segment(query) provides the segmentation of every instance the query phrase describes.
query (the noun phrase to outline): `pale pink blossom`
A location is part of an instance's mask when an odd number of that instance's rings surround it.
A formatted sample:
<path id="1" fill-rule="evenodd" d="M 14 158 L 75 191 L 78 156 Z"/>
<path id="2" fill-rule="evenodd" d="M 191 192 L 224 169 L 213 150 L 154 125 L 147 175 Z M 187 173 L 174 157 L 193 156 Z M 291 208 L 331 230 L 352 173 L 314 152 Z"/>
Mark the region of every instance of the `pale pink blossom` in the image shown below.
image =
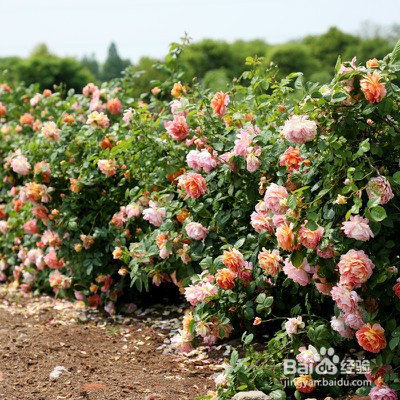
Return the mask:
<path id="1" fill-rule="evenodd" d="M 389 181 L 383 176 L 373 177 L 368 183 L 366 189 L 369 199 L 379 198 L 382 205 L 388 203 L 394 196 Z"/>
<path id="2" fill-rule="evenodd" d="M 143 219 L 148 221 L 150 223 L 155 226 L 161 226 L 161 225 L 163 221 L 166 216 L 166 209 L 163 207 L 159 208 L 157 204 L 152 201 L 150 201 L 149 206 L 150 204 L 150 208 L 145 209 L 143 212 Z"/>
<path id="3" fill-rule="evenodd" d="M 23 225 L 24 234 L 30 235 L 37 234 L 39 231 L 37 224 L 37 220 L 36 219 L 32 219 L 28 221 Z"/>
<path id="4" fill-rule="evenodd" d="M 185 230 L 189 237 L 195 240 L 200 240 L 204 239 L 207 235 L 209 231 L 206 227 L 205 228 L 201 223 L 191 222 L 186 225 Z"/>
<path id="5" fill-rule="evenodd" d="M 358 330 L 362 328 L 365 324 L 364 320 L 363 322 L 362 314 L 360 310 L 358 310 L 353 313 L 349 313 L 344 315 L 344 318 L 346 325 L 353 329 Z"/>
<path id="6" fill-rule="evenodd" d="M 107 176 L 110 177 L 116 174 L 118 167 L 118 165 L 112 160 L 99 160 L 97 164 L 99 169 L 103 173 Z"/>
<path id="7" fill-rule="evenodd" d="M 362 241 L 366 241 L 374 237 L 373 233 L 369 226 L 369 220 L 360 216 L 359 214 L 355 216 L 351 216 L 349 220 L 342 223 L 342 228 L 347 237 Z"/>
<path id="8" fill-rule="evenodd" d="M 288 207 L 287 204 L 287 199 L 289 195 L 285 187 L 278 185 L 272 182 L 268 187 L 265 193 L 264 198 L 265 205 L 275 214 L 285 214 Z"/>
<path id="9" fill-rule="evenodd" d="M 52 141 L 58 141 L 61 130 L 57 128 L 57 126 L 54 121 L 49 121 L 44 123 L 41 129 L 41 132 L 44 137 Z"/>
<path id="10" fill-rule="evenodd" d="M 369 393 L 369 396 L 371 400 L 398 400 L 398 397 L 395 390 L 392 389 L 385 385 L 380 386 L 378 385 L 379 386 L 374 386 Z"/>
<path id="11" fill-rule="evenodd" d="M 48 253 L 44 258 L 44 262 L 45 262 L 47 266 L 53 269 L 57 269 L 62 268 L 65 264 L 63 260 L 63 259 L 58 260 L 56 251 L 54 248 L 50 248 L 49 252 Z"/>
<path id="12" fill-rule="evenodd" d="M 25 156 L 17 152 L 16 156 L 12 157 L 11 162 L 10 164 L 13 171 L 21 175 L 27 175 L 32 167 Z"/>
<path id="13" fill-rule="evenodd" d="M 287 140 L 299 144 L 303 144 L 307 142 L 312 141 L 315 137 L 317 133 L 317 126 L 314 121 L 310 121 L 308 116 L 304 115 L 295 115 L 285 122 L 282 132 Z"/>
<path id="14" fill-rule="evenodd" d="M 292 263 L 290 262 L 289 258 L 286 258 L 283 269 L 284 273 L 291 279 L 295 282 L 302 286 L 305 286 L 311 282 L 310 274 L 313 274 L 313 269 L 308 263 L 306 258 L 304 258 L 303 263 L 298 268 L 294 267 Z"/>
<path id="15" fill-rule="evenodd" d="M 6 234 L 9 228 L 7 221 L 1 220 L 0 221 L 0 231 L 3 235 L 7 235 Z"/>
<path id="16" fill-rule="evenodd" d="M 188 154 L 186 158 L 187 163 L 189 167 L 196 171 L 203 169 L 206 173 L 210 173 L 218 164 L 218 163 L 215 157 L 208 152 L 210 151 L 204 149 L 200 151 L 196 150 L 191 150 Z"/>
<path id="17" fill-rule="evenodd" d="M 180 351 L 184 353 L 187 353 L 193 350 L 192 340 L 194 338 L 192 334 L 183 330 L 179 330 L 179 333 L 172 338 L 171 340 L 171 344 Z"/>
<path id="18" fill-rule="evenodd" d="M 131 203 L 127 205 L 125 210 L 126 212 L 126 217 L 129 219 L 136 218 L 140 216 L 143 210 L 142 206 L 139 205 L 135 203 Z"/>
<path id="19" fill-rule="evenodd" d="M 355 313 L 358 308 L 358 304 L 361 300 L 358 294 L 354 291 L 350 290 L 344 286 L 339 284 L 339 285 L 333 287 L 331 291 L 332 298 L 336 303 L 339 309 L 347 313 Z"/>
<path id="20" fill-rule="evenodd" d="M 269 214 L 268 212 L 268 214 L 264 212 L 256 212 L 256 211 L 251 214 L 251 223 L 252 227 L 256 230 L 257 233 L 261 233 L 263 229 L 264 230 L 271 232 L 273 231 L 272 220 Z"/>
<path id="21" fill-rule="evenodd" d="M 333 316 L 330 323 L 332 329 L 337 332 L 344 338 L 349 339 L 353 338 L 354 334 L 354 331 L 348 327 L 345 323 L 343 315 L 339 315 L 339 317 Z"/>
<path id="22" fill-rule="evenodd" d="M 308 348 L 302 347 L 299 348 L 300 353 L 296 356 L 297 361 L 301 364 L 305 365 L 306 366 L 311 366 L 315 365 L 319 360 L 320 362 L 320 356 L 317 349 L 313 346 L 309 344 Z"/>
<path id="23" fill-rule="evenodd" d="M 295 318 L 289 318 L 285 323 L 285 329 L 287 333 L 290 337 L 294 334 L 298 333 L 298 328 L 302 329 L 305 327 L 305 323 L 302 321 L 302 317 L 300 316 L 299 316 Z"/>
<path id="24" fill-rule="evenodd" d="M 174 115 L 173 120 L 174 121 L 169 121 L 164 123 L 164 127 L 168 133 L 174 140 L 181 141 L 185 139 L 187 137 L 189 130 L 186 120 L 184 116 L 176 115 Z"/>

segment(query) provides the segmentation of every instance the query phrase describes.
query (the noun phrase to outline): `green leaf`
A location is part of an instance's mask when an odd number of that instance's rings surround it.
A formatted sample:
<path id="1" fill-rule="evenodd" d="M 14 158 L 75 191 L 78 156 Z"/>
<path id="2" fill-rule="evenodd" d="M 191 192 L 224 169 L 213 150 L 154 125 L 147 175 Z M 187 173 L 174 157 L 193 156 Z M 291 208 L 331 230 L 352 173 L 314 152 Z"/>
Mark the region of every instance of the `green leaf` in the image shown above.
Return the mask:
<path id="1" fill-rule="evenodd" d="M 396 172 L 393 176 L 393 179 L 396 184 L 400 185 L 400 171 Z"/>
<path id="2" fill-rule="evenodd" d="M 374 221 L 378 222 L 382 221 L 387 217 L 386 210 L 381 206 L 377 206 L 372 208 L 369 210 L 371 216 Z"/>
<path id="3" fill-rule="evenodd" d="M 393 337 L 389 342 L 389 348 L 392 350 L 394 350 L 398 345 L 400 338 L 399 336 L 395 336 L 397 337 Z"/>
<path id="4" fill-rule="evenodd" d="M 234 248 L 239 249 L 241 247 L 242 247 L 246 240 L 245 236 L 244 238 L 239 239 L 234 245 Z"/>
<path id="5" fill-rule="evenodd" d="M 292 261 L 293 266 L 297 268 L 300 267 L 303 262 L 305 256 L 303 252 L 298 250 L 295 250 L 292 254 L 290 258 L 291 263 Z"/>
<path id="6" fill-rule="evenodd" d="M 392 51 L 390 60 L 390 64 L 394 64 L 400 61 L 400 41 L 399 39 L 395 46 L 393 51 Z"/>
<path id="7" fill-rule="evenodd" d="M 294 195 L 290 195 L 288 198 L 287 204 L 290 209 L 294 210 L 296 208 L 297 200 L 296 196 Z"/>
<path id="8" fill-rule="evenodd" d="M 314 231 L 318 229 L 318 225 L 315 221 L 311 220 L 307 220 L 309 221 L 307 222 L 306 227 L 312 231 Z"/>
<path id="9" fill-rule="evenodd" d="M 275 390 L 271 392 L 270 391 L 269 396 L 274 400 L 286 400 L 286 393 L 284 391 L 280 390 Z"/>
<path id="10" fill-rule="evenodd" d="M 248 334 L 250 335 L 247 335 L 244 341 L 244 344 L 245 346 L 250 344 L 253 340 L 254 336 L 253 334 Z"/>

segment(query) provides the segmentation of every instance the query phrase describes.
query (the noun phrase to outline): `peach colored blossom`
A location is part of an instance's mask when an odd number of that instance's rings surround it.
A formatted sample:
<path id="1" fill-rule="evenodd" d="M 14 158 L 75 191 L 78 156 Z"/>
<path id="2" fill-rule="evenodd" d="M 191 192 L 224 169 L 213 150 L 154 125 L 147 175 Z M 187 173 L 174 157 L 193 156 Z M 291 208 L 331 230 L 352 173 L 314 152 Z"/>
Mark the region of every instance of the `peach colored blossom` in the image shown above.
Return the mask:
<path id="1" fill-rule="evenodd" d="M 179 186 L 183 188 L 186 192 L 189 197 L 194 198 L 198 198 L 206 193 L 207 187 L 206 182 L 204 178 L 201 174 L 193 173 L 188 173 L 181 176 L 179 180 Z"/>
<path id="2" fill-rule="evenodd" d="M 307 220 L 300 228 L 298 234 L 298 240 L 305 248 L 316 250 L 317 247 L 324 234 L 324 228 L 319 226 L 316 230 L 311 230 L 306 227 Z"/>
<path id="3" fill-rule="evenodd" d="M 340 284 L 354 288 L 360 287 L 364 283 L 369 279 L 375 266 L 365 253 L 365 252 L 361 250 L 359 251 L 351 249 L 345 254 L 341 256 L 338 265 L 339 270 L 340 274 Z"/>
<path id="4" fill-rule="evenodd" d="M 277 276 L 282 269 L 282 264 L 281 266 L 282 259 L 278 250 L 275 249 L 271 251 L 264 248 L 262 250 L 258 255 L 259 266 L 264 270 L 267 275 Z"/>
<path id="5" fill-rule="evenodd" d="M 386 348 L 387 344 L 384 333 L 385 332 L 381 325 L 377 324 L 372 325 L 368 323 L 356 332 L 356 336 L 359 344 L 363 349 L 373 353 L 379 353 L 382 349 Z"/>
<path id="6" fill-rule="evenodd" d="M 368 73 L 367 76 L 360 80 L 360 86 L 363 92 L 366 99 L 371 103 L 377 103 L 381 101 L 385 97 L 386 93 L 385 83 L 381 82 L 381 76 L 377 71 L 373 71 L 373 73 Z"/>
<path id="7" fill-rule="evenodd" d="M 295 235 L 293 231 L 294 226 L 293 223 L 288 223 L 286 222 L 282 224 L 276 229 L 276 236 L 278 243 L 279 247 L 280 247 L 284 250 L 292 252 L 293 251 L 297 248 L 296 244 L 295 243 Z"/>
<path id="8" fill-rule="evenodd" d="M 229 96 L 229 95 L 223 92 L 217 92 L 212 99 L 210 105 L 213 110 L 214 113 L 220 116 L 223 116 L 226 112 L 226 108 L 230 101 Z"/>
<path id="9" fill-rule="evenodd" d="M 217 285 L 221 288 L 225 290 L 229 290 L 235 287 L 235 280 L 236 274 L 228 268 L 218 270 L 215 276 L 216 282 Z"/>
<path id="10" fill-rule="evenodd" d="M 222 257 L 222 261 L 227 268 L 228 268 L 235 273 L 237 273 L 241 270 L 242 270 L 245 265 L 245 262 L 242 253 L 238 250 L 234 248 L 233 248 L 229 250 L 225 250 Z"/>

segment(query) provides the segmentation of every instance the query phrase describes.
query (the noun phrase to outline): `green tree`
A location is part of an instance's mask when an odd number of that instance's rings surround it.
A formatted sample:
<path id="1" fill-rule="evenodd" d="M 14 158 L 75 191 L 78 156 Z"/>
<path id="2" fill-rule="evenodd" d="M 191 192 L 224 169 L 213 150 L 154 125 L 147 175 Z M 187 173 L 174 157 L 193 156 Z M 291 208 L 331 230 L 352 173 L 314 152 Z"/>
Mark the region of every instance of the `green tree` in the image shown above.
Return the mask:
<path id="1" fill-rule="evenodd" d="M 122 75 L 122 72 L 131 64 L 129 60 L 125 59 L 125 60 L 120 57 L 118 53 L 116 44 L 112 42 L 109 48 L 107 58 L 102 68 L 101 77 L 104 81 L 123 76 Z"/>
<path id="2" fill-rule="evenodd" d="M 81 63 L 98 79 L 100 79 L 100 66 L 94 54 L 92 54 L 89 56 L 86 55 L 82 58 Z"/>

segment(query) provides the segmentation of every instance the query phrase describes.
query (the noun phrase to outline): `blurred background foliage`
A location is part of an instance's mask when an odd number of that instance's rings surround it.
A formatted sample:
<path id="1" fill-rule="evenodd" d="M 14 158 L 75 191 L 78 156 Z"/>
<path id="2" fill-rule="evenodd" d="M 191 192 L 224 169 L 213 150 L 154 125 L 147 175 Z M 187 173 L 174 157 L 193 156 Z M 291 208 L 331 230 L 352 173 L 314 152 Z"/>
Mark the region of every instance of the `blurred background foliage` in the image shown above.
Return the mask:
<path id="1" fill-rule="evenodd" d="M 224 89 L 226 85 L 232 78 L 237 77 L 245 70 L 245 57 L 252 56 L 264 57 L 265 63 L 274 63 L 279 65 L 281 77 L 294 71 L 303 72 L 307 79 L 324 83 L 329 81 L 333 73 L 332 68 L 339 53 L 343 60 L 351 60 L 355 55 L 358 61 L 363 63 L 372 57 L 381 58 L 393 48 L 394 43 L 400 36 L 400 24 L 384 28 L 365 22 L 358 34 L 348 34 L 334 27 L 330 28 L 326 33 L 319 35 L 310 35 L 298 40 L 273 45 L 259 39 L 248 41 L 238 40 L 231 43 L 219 40 L 207 39 L 189 44 L 181 58 L 186 70 L 185 80 L 189 81 L 196 76 L 205 86 L 215 91 Z M 23 82 L 29 84 L 38 82 L 42 90 L 63 83 L 69 88 L 80 90 L 88 82 L 100 83 L 115 78 L 121 77 L 126 69 L 131 79 L 133 96 L 137 97 L 151 89 L 154 81 L 161 81 L 167 76 L 156 65 L 160 60 L 144 56 L 136 63 L 132 64 L 130 60 L 121 58 L 115 43 L 111 43 L 105 63 L 100 63 L 93 54 L 84 57 L 80 60 L 70 57 L 59 57 L 49 51 L 45 44 L 39 44 L 28 58 L 12 57 L 0 58 L 0 67 L 1 81 L 9 83 Z"/>

